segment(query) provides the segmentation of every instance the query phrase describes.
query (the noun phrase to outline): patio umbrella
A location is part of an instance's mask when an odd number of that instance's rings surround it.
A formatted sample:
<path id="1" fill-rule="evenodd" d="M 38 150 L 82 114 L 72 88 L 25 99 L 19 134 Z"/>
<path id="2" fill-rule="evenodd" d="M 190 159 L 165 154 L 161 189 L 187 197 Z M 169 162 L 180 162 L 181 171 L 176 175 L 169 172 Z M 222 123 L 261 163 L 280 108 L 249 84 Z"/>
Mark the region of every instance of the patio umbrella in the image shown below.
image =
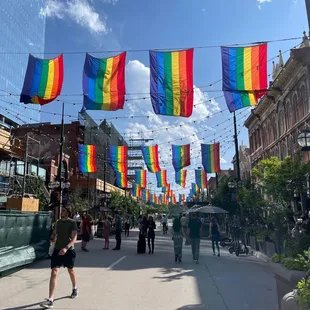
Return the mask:
<path id="1" fill-rule="evenodd" d="M 214 214 L 228 214 L 229 212 L 223 209 L 212 205 L 207 205 L 209 206 L 204 206 L 199 208 L 193 209 L 193 208 L 188 211 L 190 213 L 197 212 L 197 213 Z"/>

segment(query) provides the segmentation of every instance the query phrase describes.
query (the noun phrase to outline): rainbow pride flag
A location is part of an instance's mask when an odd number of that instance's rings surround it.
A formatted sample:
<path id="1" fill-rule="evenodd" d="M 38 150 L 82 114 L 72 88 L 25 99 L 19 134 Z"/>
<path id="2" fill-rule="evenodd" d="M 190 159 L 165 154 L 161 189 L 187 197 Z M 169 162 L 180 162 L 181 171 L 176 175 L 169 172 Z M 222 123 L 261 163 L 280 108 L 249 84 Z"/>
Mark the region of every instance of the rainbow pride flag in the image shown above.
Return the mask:
<path id="1" fill-rule="evenodd" d="M 191 164 L 190 157 L 190 144 L 186 144 L 188 145 L 172 145 L 172 163 L 175 170 L 176 171 L 178 171 L 185 167 L 189 166 Z"/>
<path id="2" fill-rule="evenodd" d="M 116 186 L 120 188 L 124 188 L 126 189 L 128 185 L 127 184 L 127 172 L 119 172 L 117 171 L 115 172 L 116 176 Z"/>
<path id="3" fill-rule="evenodd" d="M 192 194 L 195 195 L 199 193 L 200 193 L 200 189 L 198 185 L 196 183 L 192 183 Z"/>
<path id="4" fill-rule="evenodd" d="M 96 146 L 94 145 L 87 145 L 79 144 L 78 147 L 79 170 L 82 173 L 90 173 L 95 172 L 97 171 L 96 162 Z"/>
<path id="5" fill-rule="evenodd" d="M 158 187 L 164 187 L 168 186 L 167 176 L 167 172 L 166 170 L 162 170 L 158 172 L 156 172 L 157 186 Z"/>
<path id="6" fill-rule="evenodd" d="M 150 201 L 150 191 L 145 189 L 142 191 L 142 196 L 143 198 L 142 199 L 146 202 Z"/>
<path id="7" fill-rule="evenodd" d="M 127 172 L 127 155 L 128 151 L 127 146 L 110 146 L 109 149 L 109 162 L 112 167 L 114 171 L 121 172 Z"/>
<path id="8" fill-rule="evenodd" d="M 132 188 L 132 196 L 139 198 L 141 197 L 141 186 L 135 183 L 133 183 Z"/>
<path id="9" fill-rule="evenodd" d="M 147 184 L 147 171 L 145 170 L 135 170 L 135 183 L 140 185 L 142 189 L 143 188 L 146 188 Z"/>
<path id="10" fill-rule="evenodd" d="M 172 198 L 172 204 L 176 205 L 177 203 L 176 196 L 174 195 L 170 198 Z"/>
<path id="11" fill-rule="evenodd" d="M 116 56 L 107 58 L 96 58 L 87 53 L 84 64 L 83 81 L 84 109 L 89 110 L 100 110 L 113 111 L 123 109 L 125 98 L 125 73 L 126 51 Z"/>
<path id="12" fill-rule="evenodd" d="M 202 164 L 204 168 L 204 170 L 208 173 L 217 173 L 221 171 L 220 166 L 220 143 L 216 143 L 212 144 L 201 144 Z"/>
<path id="13" fill-rule="evenodd" d="M 20 98 L 20 102 L 27 103 L 25 104 L 31 103 L 43 105 L 53 101 L 60 95 L 63 83 L 64 75 L 63 60 L 63 56 L 62 54 L 57 57 L 53 59 L 40 59 L 33 56 L 29 54 L 27 68 L 25 76 L 24 83 Z"/>
<path id="14" fill-rule="evenodd" d="M 159 52 L 155 51 L 150 51 L 150 66 L 151 70 L 150 75 L 150 91 L 152 104 L 155 114 L 187 117 L 191 116 L 193 109 L 193 61 L 194 49 L 187 49 L 189 50 Z"/>
<path id="15" fill-rule="evenodd" d="M 179 194 L 179 203 L 181 203 L 185 201 L 185 194 Z"/>
<path id="16" fill-rule="evenodd" d="M 261 44 L 261 45 L 242 47 L 221 47 L 222 61 L 222 65 L 223 83 L 222 87 L 228 108 L 229 108 L 230 112 L 249 106 L 253 106 L 257 104 L 259 98 L 260 98 L 267 93 L 268 84 L 267 73 L 267 44 Z"/>
<path id="17" fill-rule="evenodd" d="M 207 174 L 205 170 L 195 170 L 195 181 L 197 185 L 198 185 L 200 189 L 204 189 L 207 188 Z"/>
<path id="18" fill-rule="evenodd" d="M 162 192 L 166 194 L 170 191 L 170 184 L 166 185 L 168 186 L 162 187 Z"/>
<path id="19" fill-rule="evenodd" d="M 186 184 L 186 180 L 187 170 L 180 170 L 175 172 L 175 181 L 176 183 L 184 188 L 185 188 Z"/>
<path id="20" fill-rule="evenodd" d="M 158 145 L 153 145 L 155 146 L 141 146 L 143 157 L 148 170 L 150 172 L 154 173 L 160 171 L 161 169 L 159 165 L 158 150 Z"/>

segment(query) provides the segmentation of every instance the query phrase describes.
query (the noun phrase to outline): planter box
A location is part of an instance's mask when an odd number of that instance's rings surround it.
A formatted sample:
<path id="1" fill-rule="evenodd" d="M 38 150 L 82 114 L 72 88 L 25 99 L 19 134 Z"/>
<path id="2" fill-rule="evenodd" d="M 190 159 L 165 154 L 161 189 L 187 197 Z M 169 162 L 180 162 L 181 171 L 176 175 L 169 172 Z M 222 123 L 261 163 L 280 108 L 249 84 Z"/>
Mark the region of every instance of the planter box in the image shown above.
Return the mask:
<path id="1" fill-rule="evenodd" d="M 282 265 L 281 264 L 270 261 L 269 266 L 271 270 L 275 275 L 276 282 L 277 288 L 278 300 L 278 304 L 280 305 L 282 304 L 282 300 L 287 294 L 292 292 L 295 289 L 297 284 L 300 280 L 302 278 L 306 276 L 306 272 L 303 271 L 299 271 L 289 270 Z M 290 309 L 290 308 L 285 308 L 285 307 L 282 309 Z M 295 309 L 296 308 L 292 308 L 291 309 Z"/>
<path id="2" fill-rule="evenodd" d="M 295 299 L 295 297 L 297 292 L 298 291 L 294 290 L 293 291 L 287 294 L 282 298 L 281 303 L 281 310 L 310 310 L 310 307 L 303 308 L 303 309 L 299 307 Z"/>
<path id="3" fill-rule="evenodd" d="M 38 212 L 39 210 L 39 199 L 29 198 L 8 198 L 7 200 L 6 209 L 11 210 L 18 210 L 26 212 Z"/>

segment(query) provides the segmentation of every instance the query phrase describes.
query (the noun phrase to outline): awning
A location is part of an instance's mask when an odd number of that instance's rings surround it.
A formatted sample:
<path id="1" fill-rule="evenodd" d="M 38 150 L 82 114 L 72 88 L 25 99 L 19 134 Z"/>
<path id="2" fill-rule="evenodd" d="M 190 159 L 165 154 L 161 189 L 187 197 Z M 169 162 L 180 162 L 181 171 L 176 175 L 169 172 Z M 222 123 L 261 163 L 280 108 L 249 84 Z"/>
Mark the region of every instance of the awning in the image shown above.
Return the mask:
<path id="1" fill-rule="evenodd" d="M 212 205 L 207 205 L 209 206 L 198 207 L 200 208 L 194 208 L 195 206 L 189 210 L 188 209 L 188 213 L 197 213 L 214 214 L 228 214 L 229 212 L 223 209 Z"/>

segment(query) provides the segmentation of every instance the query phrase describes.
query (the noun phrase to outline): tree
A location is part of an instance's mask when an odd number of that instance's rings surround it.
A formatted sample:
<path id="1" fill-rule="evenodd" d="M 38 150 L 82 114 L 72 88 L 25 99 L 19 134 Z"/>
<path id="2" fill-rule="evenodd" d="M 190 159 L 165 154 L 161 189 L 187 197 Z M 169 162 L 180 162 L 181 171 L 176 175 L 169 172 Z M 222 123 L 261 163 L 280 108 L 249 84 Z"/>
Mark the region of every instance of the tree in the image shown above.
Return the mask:
<path id="1" fill-rule="evenodd" d="M 80 189 L 75 189 L 70 191 L 69 192 L 69 201 L 72 206 L 73 212 L 80 212 L 85 210 L 89 208 L 88 202 L 86 197 L 83 195 L 83 191 Z"/>
<path id="2" fill-rule="evenodd" d="M 295 195 L 305 195 L 307 188 L 307 179 L 310 172 L 310 163 L 304 163 L 299 155 L 294 160 L 290 157 L 286 157 L 282 162 L 276 157 L 271 157 L 259 162 L 257 168 L 253 168 L 253 175 L 259 180 L 257 184 L 269 198 L 275 202 L 280 204 L 284 207 L 290 205 Z"/>
<path id="3" fill-rule="evenodd" d="M 137 201 L 130 196 L 123 196 L 118 192 L 112 192 L 111 195 L 111 199 L 110 208 L 113 210 L 121 210 L 128 214 L 135 214 L 139 213 L 139 206 Z"/>
<path id="4" fill-rule="evenodd" d="M 237 201 L 232 200 L 233 196 L 233 193 L 228 186 L 228 182 L 230 181 L 230 177 L 225 176 L 220 180 L 219 185 L 217 191 L 215 195 L 212 199 L 211 201 L 214 205 L 219 207 L 227 211 L 232 215 L 235 214 L 239 214 L 239 207 Z"/>

